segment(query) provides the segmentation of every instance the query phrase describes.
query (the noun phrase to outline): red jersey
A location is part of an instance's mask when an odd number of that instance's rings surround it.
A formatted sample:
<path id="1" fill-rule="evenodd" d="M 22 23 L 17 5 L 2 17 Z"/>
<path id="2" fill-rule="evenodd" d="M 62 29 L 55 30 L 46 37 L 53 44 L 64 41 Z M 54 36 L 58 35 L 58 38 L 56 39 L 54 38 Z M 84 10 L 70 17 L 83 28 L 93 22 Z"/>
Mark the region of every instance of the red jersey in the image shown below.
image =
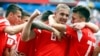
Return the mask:
<path id="1" fill-rule="evenodd" d="M 67 27 L 67 33 L 72 36 L 71 39 L 70 43 L 70 47 L 69 56 L 92 56 L 94 47 L 95 45 L 95 40 L 96 40 L 91 30 L 87 28 L 83 28 L 82 30 L 76 31 L 69 27 Z"/>
<path id="2" fill-rule="evenodd" d="M 35 38 L 32 39 L 27 42 L 25 42 L 21 40 L 20 41 L 18 49 L 18 51 L 24 55 L 29 56 L 34 56 L 36 48 L 35 50 L 35 45 L 36 37 L 37 39 L 39 34 L 40 34 L 38 30 L 36 29 L 34 29 L 34 31 L 36 34 Z"/>
<path id="3" fill-rule="evenodd" d="M 36 55 L 34 56 L 68 56 L 65 54 L 67 54 L 69 42 L 68 38 L 66 36 L 61 38 L 63 39 L 60 41 L 58 41 L 57 37 L 53 35 L 53 33 L 49 31 L 46 30 L 42 30 L 41 33 L 41 35 L 37 38 L 36 45 L 37 43 L 36 48 Z M 66 50 L 67 50 L 67 51 L 66 52 Z"/>
<path id="4" fill-rule="evenodd" d="M 23 40 L 20 41 L 18 49 L 19 53 L 20 53 L 26 56 L 34 56 L 35 50 L 35 39 L 31 39 L 31 40 L 27 42 L 21 41 Z"/>
<path id="5" fill-rule="evenodd" d="M 5 18 L 0 18 L 0 56 L 2 56 L 4 48 L 6 43 L 7 37 L 6 38 L 4 30 L 6 26 L 10 25 L 8 21 L 9 20 L 3 19 Z"/>
<path id="6" fill-rule="evenodd" d="M 7 37 L 6 47 L 4 48 L 10 48 L 14 46 L 16 47 L 13 48 L 17 50 L 20 39 L 20 33 L 13 35 L 6 34 L 6 35 L 8 38 Z M 15 45 L 16 45 L 17 46 L 15 46 Z"/>

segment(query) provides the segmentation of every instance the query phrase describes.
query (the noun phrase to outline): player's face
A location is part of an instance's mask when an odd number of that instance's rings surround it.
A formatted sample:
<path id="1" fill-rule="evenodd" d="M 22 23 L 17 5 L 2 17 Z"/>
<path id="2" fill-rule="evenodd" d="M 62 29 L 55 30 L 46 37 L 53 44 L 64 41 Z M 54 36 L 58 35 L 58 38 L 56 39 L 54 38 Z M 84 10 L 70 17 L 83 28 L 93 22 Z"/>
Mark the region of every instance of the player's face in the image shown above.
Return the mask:
<path id="1" fill-rule="evenodd" d="M 11 21 L 9 22 L 13 25 L 17 25 L 21 23 L 21 11 L 17 10 L 17 12 L 16 13 L 12 13 L 12 14 L 9 20 Z"/>
<path id="2" fill-rule="evenodd" d="M 62 8 L 58 10 L 55 14 L 55 19 L 57 23 L 66 24 L 67 21 L 69 17 L 69 10 L 65 9 L 62 9 Z"/>
<path id="3" fill-rule="evenodd" d="M 71 23 L 83 22 L 85 22 L 85 19 L 82 17 L 80 17 L 79 13 L 74 13 L 73 12 L 72 17 Z"/>
<path id="4" fill-rule="evenodd" d="M 22 19 L 22 23 L 24 23 L 28 21 L 29 20 L 29 16 L 24 16 Z"/>

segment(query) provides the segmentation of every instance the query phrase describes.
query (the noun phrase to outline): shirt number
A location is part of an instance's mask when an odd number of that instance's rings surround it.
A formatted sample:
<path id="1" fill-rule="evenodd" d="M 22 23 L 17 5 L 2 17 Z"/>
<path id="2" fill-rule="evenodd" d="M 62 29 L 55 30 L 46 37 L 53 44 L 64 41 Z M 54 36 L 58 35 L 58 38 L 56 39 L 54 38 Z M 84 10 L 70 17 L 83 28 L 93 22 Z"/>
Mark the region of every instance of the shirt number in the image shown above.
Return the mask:
<path id="1" fill-rule="evenodd" d="M 89 45 L 89 46 L 86 52 L 85 56 L 89 56 L 88 55 L 92 47 L 93 45 L 94 47 L 94 43 L 93 42 L 88 40 L 87 44 Z"/>
<path id="2" fill-rule="evenodd" d="M 52 42 L 53 41 L 56 41 L 56 37 L 52 32 L 51 37 Z"/>

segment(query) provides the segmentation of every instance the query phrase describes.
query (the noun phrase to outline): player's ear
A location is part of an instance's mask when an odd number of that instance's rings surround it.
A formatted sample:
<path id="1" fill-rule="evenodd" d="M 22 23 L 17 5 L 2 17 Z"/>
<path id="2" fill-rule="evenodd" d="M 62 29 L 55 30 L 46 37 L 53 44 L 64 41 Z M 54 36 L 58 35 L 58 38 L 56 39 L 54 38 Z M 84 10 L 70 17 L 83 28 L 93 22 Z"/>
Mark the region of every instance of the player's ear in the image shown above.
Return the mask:
<path id="1" fill-rule="evenodd" d="M 83 16 L 81 19 L 82 23 L 83 21 L 86 22 L 86 20 Z"/>
<path id="2" fill-rule="evenodd" d="M 10 11 L 9 16 L 12 17 L 14 13 L 12 11 L 11 13 Z"/>

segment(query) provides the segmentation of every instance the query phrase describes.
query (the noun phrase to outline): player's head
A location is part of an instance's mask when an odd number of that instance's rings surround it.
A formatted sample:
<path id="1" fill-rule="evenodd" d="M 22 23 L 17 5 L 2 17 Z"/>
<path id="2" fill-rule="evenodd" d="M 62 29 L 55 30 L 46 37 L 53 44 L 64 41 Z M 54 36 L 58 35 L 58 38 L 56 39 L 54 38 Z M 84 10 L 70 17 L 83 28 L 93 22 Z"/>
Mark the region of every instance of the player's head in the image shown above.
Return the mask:
<path id="1" fill-rule="evenodd" d="M 49 11 L 44 12 L 41 18 L 42 21 L 46 23 L 48 23 L 48 19 L 49 15 L 53 14 L 53 12 L 48 10 Z"/>
<path id="2" fill-rule="evenodd" d="M 24 23 L 28 21 L 30 16 L 30 14 L 28 14 L 28 13 L 23 11 L 22 13 L 22 17 L 21 18 L 22 22 L 20 23 Z"/>
<path id="3" fill-rule="evenodd" d="M 68 6 L 65 4 L 58 4 L 56 8 L 56 10 L 54 14 L 56 16 L 54 16 L 57 23 L 65 24 L 67 21 L 69 17 L 70 10 L 69 6 Z"/>
<path id="4" fill-rule="evenodd" d="M 73 8 L 73 9 L 72 13 L 73 11 L 72 16 L 72 22 L 71 20 L 72 23 L 81 22 L 87 22 L 91 19 L 89 18 L 90 16 L 90 11 L 87 7 L 81 6 L 75 6 L 77 7 Z"/>
<path id="5" fill-rule="evenodd" d="M 17 6 L 18 5 L 12 4 L 8 6 L 7 11 L 5 16 L 6 16 L 9 21 L 12 25 L 15 25 L 21 21 L 22 11 L 22 9 Z"/>

